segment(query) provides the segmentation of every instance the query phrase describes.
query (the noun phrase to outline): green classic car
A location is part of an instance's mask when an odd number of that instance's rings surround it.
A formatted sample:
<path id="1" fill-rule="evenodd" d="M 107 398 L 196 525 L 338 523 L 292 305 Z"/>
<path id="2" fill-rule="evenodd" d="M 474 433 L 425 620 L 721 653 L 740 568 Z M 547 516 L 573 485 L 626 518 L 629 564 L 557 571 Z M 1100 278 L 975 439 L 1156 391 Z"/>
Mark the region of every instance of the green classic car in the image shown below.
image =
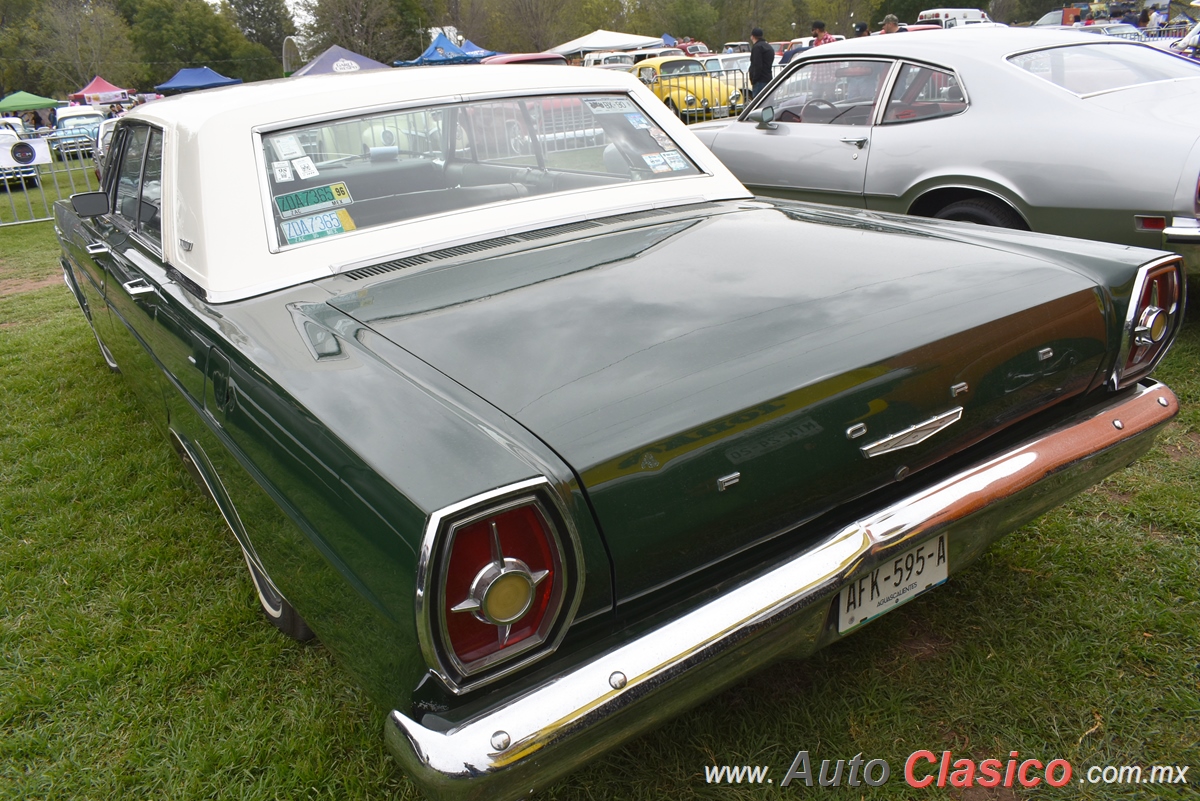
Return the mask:
<path id="1" fill-rule="evenodd" d="M 228 522 L 268 619 L 293 638 L 320 637 L 388 713 L 385 742 L 431 797 L 506 799 L 527 793 L 785 654 L 802 654 L 859 631 L 866 623 L 961 572 L 997 538 L 1139 457 L 1179 407 L 1172 391 L 1148 377 L 1179 328 L 1184 300 L 1180 261 L 1172 254 L 933 220 L 755 199 L 639 81 L 615 71 L 487 67 L 367 72 L 233 86 L 146 104 L 117 123 L 99 190 L 56 205 L 64 274 L 112 369 L 119 370 Z"/>

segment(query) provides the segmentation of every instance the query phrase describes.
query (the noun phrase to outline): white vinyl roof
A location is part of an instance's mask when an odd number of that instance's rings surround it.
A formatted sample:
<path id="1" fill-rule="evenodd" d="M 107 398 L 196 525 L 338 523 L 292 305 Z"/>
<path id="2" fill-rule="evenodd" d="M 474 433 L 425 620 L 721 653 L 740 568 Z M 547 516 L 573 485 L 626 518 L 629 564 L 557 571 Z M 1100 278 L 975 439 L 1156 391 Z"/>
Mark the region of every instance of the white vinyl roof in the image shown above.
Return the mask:
<path id="1" fill-rule="evenodd" d="M 631 75 L 617 71 L 530 65 L 464 65 L 381 70 L 259 82 L 202 91 L 147 103 L 121 120 L 144 120 L 163 129 L 162 242 L 164 260 L 204 290 L 212 303 L 233 301 L 373 263 L 487 238 L 624 212 L 709 200 L 750 197 L 749 193 L 651 92 Z M 268 233 L 274 227 L 259 134 L 303 124 L 399 109 L 494 97 L 615 91 L 628 93 L 695 163 L 702 174 L 657 181 L 631 182 L 566 193 L 532 196 L 517 201 L 405 221 L 273 251 Z"/>

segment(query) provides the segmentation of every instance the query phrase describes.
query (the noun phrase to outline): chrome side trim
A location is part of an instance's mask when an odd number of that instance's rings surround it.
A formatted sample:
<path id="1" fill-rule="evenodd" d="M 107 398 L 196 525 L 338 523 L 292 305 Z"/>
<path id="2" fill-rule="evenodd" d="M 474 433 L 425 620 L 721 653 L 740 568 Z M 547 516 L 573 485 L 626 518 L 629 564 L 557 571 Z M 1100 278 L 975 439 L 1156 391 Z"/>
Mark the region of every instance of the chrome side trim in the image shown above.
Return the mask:
<path id="1" fill-rule="evenodd" d="M 802 655 L 839 638 L 833 608 L 839 590 L 918 541 L 944 531 L 950 548 L 950 574 L 957 573 L 986 550 L 993 541 L 1126 465 L 1149 449 L 1159 428 L 1179 412 L 1178 400 L 1167 386 L 1147 381 L 1101 407 L 1092 408 L 995 457 L 987 459 L 849 525 L 804 552 L 631 639 L 614 636 L 611 647 L 505 697 L 485 698 L 487 705 L 458 720 L 429 715 L 419 722 L 394 709 L 386 721 L 386 740 L 395 757 L 430 797 L 449 800 L 508 799 L 524 796 L 606 750 L 658 724 L 782 656 Z M 1125 424 L 1119 431 L 1112 423 L 1117 418 Z"/>
<path id="2" fill-rule="evenodd" d="M 535 477 L 488 491 L 432 512 L 426 524 L 418 559 L 414 605 L 420 649 L 427 667 L 453 694 L 460 694 L 500 679 L 552 653 L 565 635 L 581 603 L 585 569 L 581 544 L 570 515 L 554 486 L 547 477 Z M 560 610 L 551 627 L 556 633 L 539 642 L 535 649 L 512 652 L 511 663 L 473 679 L 463 674 L 462 666 L 442 658 L 439 649 L 441 630 L 435 623 L 435 608 L 439 602 L 433 570 L 440 561 L 439 552 L 443 542 L 445 521 L 466 513 L 463 519 L 470 520 L 481 514 L 505 507 L 509 502 L 535 495 L 551 500 L 566 530 L 556 533 L 562 558 L 573 563 L 565 570 L 563 594 Z M 473 673 L 493 663 L 473 668 Z"/>
<path id="3" fill-rule="evenodd" d="M 935 416 L 926 421 L 917 424 L 897 433 L 861 447 L 860 449 L 865 458 L 871 458 L 913 446 L 923 442 L 961 419 L 964 407 L 956 407 L 951 410 Z"/>

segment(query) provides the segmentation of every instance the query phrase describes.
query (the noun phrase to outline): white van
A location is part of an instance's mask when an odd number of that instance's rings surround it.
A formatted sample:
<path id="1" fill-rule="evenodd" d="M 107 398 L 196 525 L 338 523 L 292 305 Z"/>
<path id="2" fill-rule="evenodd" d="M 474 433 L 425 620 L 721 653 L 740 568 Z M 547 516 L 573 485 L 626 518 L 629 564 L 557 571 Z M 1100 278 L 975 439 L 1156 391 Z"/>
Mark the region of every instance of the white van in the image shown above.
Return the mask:
<path id="1" fill-rule="evenodd" d="M 917 17 L 916 24 L 930 24 L 939 25 L 944 28 L 950 28 L 965 25 L 993 22 L 987 13 L 979 9 L 961 8 L 927 9 L 920 12 Z"/>

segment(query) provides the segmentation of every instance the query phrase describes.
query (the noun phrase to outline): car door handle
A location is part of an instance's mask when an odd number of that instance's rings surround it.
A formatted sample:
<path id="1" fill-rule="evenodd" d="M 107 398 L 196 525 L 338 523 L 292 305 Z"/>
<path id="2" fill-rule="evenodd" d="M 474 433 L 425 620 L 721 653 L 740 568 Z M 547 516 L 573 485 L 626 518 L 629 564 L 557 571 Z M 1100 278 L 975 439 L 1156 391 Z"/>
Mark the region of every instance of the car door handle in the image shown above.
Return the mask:
<path id="1" fill-rule="evenodd" d="M 121 285 L 129 295 L 136 296 L 154 292 L 155 288 L 139 277 L 124 283 Z"/>
<path id="2" fill-rule="evenodd" d="M 854 145 L 860 150 L 864 148 L 868 141 L 867 137 L 845 137 L 840 140 L 841 142 Z"/>
<path id="3" fill-rule="evenodd" d="M 87 254 L 91 256 L 97 256 L 106 254 L 111 252 L 109 246 L 102 242 L 88 244 L 86 247 Z"/>

